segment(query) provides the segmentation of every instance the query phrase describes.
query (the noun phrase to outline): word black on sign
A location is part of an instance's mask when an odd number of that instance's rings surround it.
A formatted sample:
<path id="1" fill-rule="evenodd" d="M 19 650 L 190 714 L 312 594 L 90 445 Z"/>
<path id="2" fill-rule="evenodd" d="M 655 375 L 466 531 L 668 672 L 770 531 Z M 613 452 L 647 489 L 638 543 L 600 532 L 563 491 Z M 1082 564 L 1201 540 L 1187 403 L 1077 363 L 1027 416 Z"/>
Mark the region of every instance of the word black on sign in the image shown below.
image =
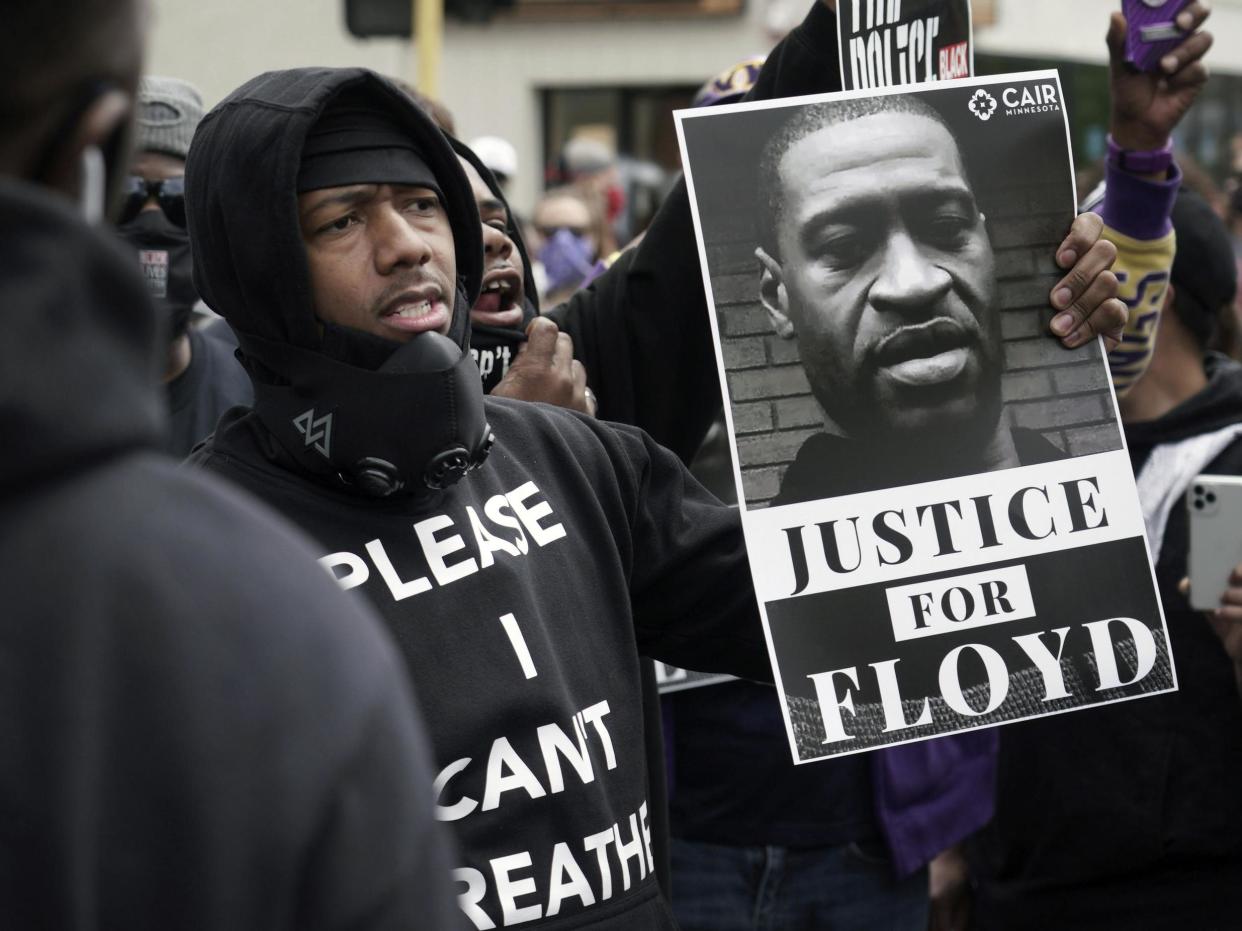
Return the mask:
<path id="1" fill-rule="evenodd" d="M 969 77 L 974 74 L 972 24 L 969 0 L 838 0 L 837 11 L 843 88 L 847 90 L 879 88 Z"/>

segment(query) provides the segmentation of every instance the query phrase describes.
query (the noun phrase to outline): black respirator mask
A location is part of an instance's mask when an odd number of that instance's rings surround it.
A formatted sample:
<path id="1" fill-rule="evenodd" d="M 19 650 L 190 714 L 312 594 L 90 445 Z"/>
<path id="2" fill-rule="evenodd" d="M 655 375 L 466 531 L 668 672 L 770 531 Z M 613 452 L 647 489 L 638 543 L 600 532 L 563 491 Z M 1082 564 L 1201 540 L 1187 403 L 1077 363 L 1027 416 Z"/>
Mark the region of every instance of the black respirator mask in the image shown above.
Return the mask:
<path id="1" fill-rule="evenodd" d="M 168 218 L 163 210 L 145 210 L 117 227 L 118 234 L 137 251 L 139 264 L 150 293 L 158 306 L 166 313 L 169 323 L 168 335 L 171 340 L 183 334 L 189 325 L 192 311 L 199 298 L 192 280 L 193 264 L 188 231 Z"/>
<path id="2" fill-rule="evenodd" d="M 398 348 L 375 371 L 344 363 L 322 352 L 307 350 L 239 333 L 243 354 L 298 371 L 297 385 L 275 385 L 254 378 L 256 413 L 282 446 L 304 469 L 369 497 L 426 496 L 452 485 L 484 462 L 495 439 L 485 417 L 479 371 L 468 353 L 444 335 L 423 332 Z"/>

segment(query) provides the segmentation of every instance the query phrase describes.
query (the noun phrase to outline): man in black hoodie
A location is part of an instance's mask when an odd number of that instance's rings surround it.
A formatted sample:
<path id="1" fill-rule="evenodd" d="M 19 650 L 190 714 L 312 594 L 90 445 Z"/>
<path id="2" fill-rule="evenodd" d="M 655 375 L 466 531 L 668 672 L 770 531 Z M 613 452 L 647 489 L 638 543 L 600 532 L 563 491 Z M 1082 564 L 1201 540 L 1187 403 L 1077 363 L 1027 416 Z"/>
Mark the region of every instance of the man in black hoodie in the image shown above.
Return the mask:
<path id="1" fill-rule="evenodd" d="M 444 837 L 432 818 L 427 749 L 399 660 L 375 619 L 341 594 L 313 563 L 304 539 L 252 499 L 205 475 L 184 472 L 156 452 L 164 434 L 158 383 L 166 345 L 131 252 L 82 219 L 102 217 L 109 182 L 122 176 L 140 66 L 143 7 L 135 0 L 14 1 L 7 4 L 0 44 L 0 302 L 6 333 L 0 344 L 0 433 L 8 445 L 0 467 L 0 581 L 7 599 L 0 621 L 0 796 L 4 809 L 0 862 L 0 913 L 4 927 L 170 929 L 448 928 L 455 919 Z"/>
<path id="2" fill-rule="evenodd" d="M 434 733 L 439 819 L 451 822 L 462 845 L 459 906 L 478 929 L 556 918 L 558 928 L 672 928 L 672 919 L 655 883 L 636 645 L 671 662 L 761 678 L 770 675 L 736 517 L 690 480 L 678 461 L 643 434 L 547 406 L 485 397 L 468 349 L 469 317 L 483 274 L 480 224 L 469 182 L 444 136 L 398 89 L 369 71 L 320 69 L 267 74 L 235 91 L 201 123 L 187 163 L 187 196 L 198 283 L 205 300 L 233 325 L 257 393 L 254 411 L 226 418 L 196 461 L 249 487 L 311 532 L 342 587 L 360 589 L 377 603 L 403 649 Z"/>

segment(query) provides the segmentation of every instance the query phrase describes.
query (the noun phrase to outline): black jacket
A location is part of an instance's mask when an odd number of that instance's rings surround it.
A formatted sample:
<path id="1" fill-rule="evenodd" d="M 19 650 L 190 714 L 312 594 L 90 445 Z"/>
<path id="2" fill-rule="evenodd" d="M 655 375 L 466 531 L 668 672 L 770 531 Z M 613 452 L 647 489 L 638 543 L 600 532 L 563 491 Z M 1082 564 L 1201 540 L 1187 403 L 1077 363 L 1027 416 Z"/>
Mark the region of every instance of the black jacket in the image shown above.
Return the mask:
<path id="1" fill-rule="evenodd" d="M 0 825 L 0 923 L 11 928 L 262 929 L 447 927 L 453 911 L 443 839 L 431 818 L 425 739 L 414 718 L 399 665 L 376 622 L 342 597 L 312 563 L 304 541 L 252 500 L 206 476 L 187 473 L 153 451 L 162 439 L 156 373 L 163 344 L 132 256 L 82 224 L 62 201 L 30 186 L 0 181 L 0 304 L 6 333 L 0 341 L 0 433 L 9 445 L 0 463 L 0 582 L 6 598 L 0 617 Z"/>
<path id="2" fill-rule="evenodd" d="M 1178 678 L 1178 692 L 1015 725 L 1001 731 L 996 818 L 972 847 L 979 884 L 977 927 L 1013 931 L 1029 928 L 1234 928 L 1242 914 L 1242 798 L 1237 779 L 1242 770 L 1242 711 L 1229 659 L 1203 616 L 1190 608 L 1177 586 L 1186 573 L 1188 523 L 1184 507 L 1173 506 L 1155 569 Z M 1136 474 L 1158 444 L 1173 443 L 1242 421 L 1242 367 L 1218 356 L 1208 361 L 1209 387 L 1157 420 L 1124 425 Z M 1242 476 L 1242 440 L 1236 440 L 1202 471 Z"/>

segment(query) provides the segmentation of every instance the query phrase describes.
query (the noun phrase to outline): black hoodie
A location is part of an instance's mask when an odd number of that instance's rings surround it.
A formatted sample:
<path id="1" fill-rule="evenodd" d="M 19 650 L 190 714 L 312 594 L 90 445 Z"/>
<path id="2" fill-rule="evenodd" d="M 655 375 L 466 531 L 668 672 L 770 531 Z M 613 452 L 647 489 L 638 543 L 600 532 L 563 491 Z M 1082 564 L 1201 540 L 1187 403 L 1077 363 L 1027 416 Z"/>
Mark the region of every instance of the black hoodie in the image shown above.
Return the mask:
<path id="1" fill-rule="evenodd" d="M 255 501 L 207 476 L 182 471 L 154 450 L 162 438 L 158 376 L 164 345 L 131 254 L 84 225 L 60 199 L 31 186 L 0 180 L 0 301 L 6 324 L 0 347 L 0 433 L 8 447 L 0 463 L 0 582 L 6 598 L 0 617 L 0 834 L 0 924 L 7 928 L 270 929 L 445 927 L 453 909 L 442 831 L 431 819 L 426 744 L 413 715 L 399 662 L 375 619 L 348 602 L 313 564 L 304 540 Z"/>
<path id="2" fill-rule="evenodd" d="M 674 927 L 653 877 L 636 646 L 671 663 L 767 678 L 770 672 L 736 516 L 699 487 L 674 457 L 637 430 L 602 423 L 547 405 L 488 398 L 484 405 L 497 441 L 484 465 L 433 497 L 369 498 L 317 482 L 282 455 L 255 414 L 227 417 L 195 460 L 249 488 L 307 529 L 320 542 L 323 563 L 345 588 L 358 589 L 376 603 L 403 649 L 429 723 L 438 764 L 439 817 L 453 824 L 463 849 L 458 878 L 463 912 L 480 928 L 520 923 L 555 928 L 629 929 Z M 358 72 L 297 71 L 265 76 L 206 117 L 187 166 L 193 231 L 196 211 L 239 239 L 196 237 L 196 259 L 211 306 L 237 326 L 271 315 L 292 333 L 313 329 L 306 264 L 291 207 L 297 153 L 274 142 L 301 134 L 343 82 L 358 83 Z M 267 196 L 280 210 L 253 210 L 236 176 L 276 179 L 281 186 Z M 437 171 L 437 182 L 474 202 L 456 158 Z M 235 263 L 235 253 L 266 247 L 264 262 Z M 208 187 L 193 171 L 195 165 L 211 166 Z M 408 101 L 408 119 L 433 125 Z M 393 411 L 393 429 L 400 429 L 403 413 Z"/>

